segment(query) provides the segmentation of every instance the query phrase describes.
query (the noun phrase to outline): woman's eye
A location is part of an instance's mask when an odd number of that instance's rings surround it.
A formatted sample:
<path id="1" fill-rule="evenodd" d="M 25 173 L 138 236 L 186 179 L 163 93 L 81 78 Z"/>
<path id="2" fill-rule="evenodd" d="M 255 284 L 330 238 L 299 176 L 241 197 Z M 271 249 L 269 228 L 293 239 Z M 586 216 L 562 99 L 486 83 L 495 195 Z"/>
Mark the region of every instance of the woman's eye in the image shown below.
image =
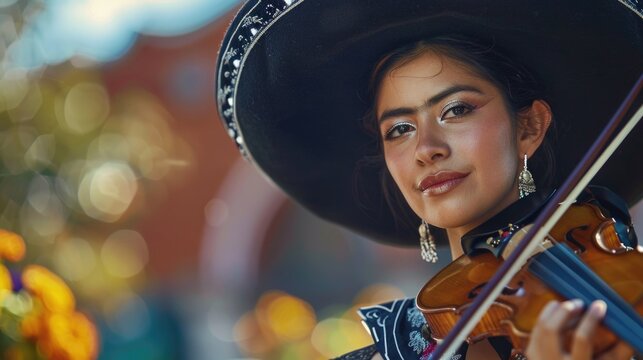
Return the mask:
<path id="1" fill-rule="evenodd" d="M 441 119 L 457 118 L 458 117 L 466 114 L 473 110 L 473 106 L 471 106 L 467 104 L 454 104 L 453 106 L 449 107 L 445 110 L 441 116 Z"/>
<path id="2" fill-rule="evenodd" d="M 414 126 L 412 124 L 408 123 L 398 123 L 389 129 L 386 133 L 384 137 L 387 140 L 389 140 L 397 138 L 401 136 L 410 131 L 414 130 Z"/>

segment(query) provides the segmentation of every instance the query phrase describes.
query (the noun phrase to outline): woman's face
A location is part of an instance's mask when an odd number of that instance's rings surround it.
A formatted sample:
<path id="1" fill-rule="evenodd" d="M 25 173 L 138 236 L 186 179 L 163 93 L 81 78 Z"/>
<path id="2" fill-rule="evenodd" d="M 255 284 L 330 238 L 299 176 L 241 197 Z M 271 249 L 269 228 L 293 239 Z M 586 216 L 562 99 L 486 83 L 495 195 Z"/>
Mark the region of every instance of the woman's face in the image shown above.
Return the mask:
<path id="1" fill-rule="evenodd" d="M 517 134 L 503 97 L 498 88 L 451 58 L 430 51 L 388 72 L 380 83 L 376 109 L 387 167 L 411 208 L 421 217 L 431 224 L 448 229 L 470 230 L 488 219 L 510 204 L 518 199 L 517 180 L 521 158 L 518 148 Z"/>

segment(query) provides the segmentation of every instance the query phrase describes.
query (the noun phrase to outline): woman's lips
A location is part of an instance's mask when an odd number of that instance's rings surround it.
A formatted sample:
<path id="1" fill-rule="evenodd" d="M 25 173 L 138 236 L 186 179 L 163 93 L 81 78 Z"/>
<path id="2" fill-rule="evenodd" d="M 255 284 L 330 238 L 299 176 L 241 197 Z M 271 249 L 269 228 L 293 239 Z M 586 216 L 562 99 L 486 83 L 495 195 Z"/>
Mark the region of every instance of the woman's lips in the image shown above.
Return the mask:
<path id="1" fill-rule="evenodd" d="M 469 174 L 451 171 L 442 171 L 433 175 L 429 175 L 420 182 L 418 186 L 418 189 L 425 194 L 433 196 L 443 194 L 451 190 L 461 183 Z"/>

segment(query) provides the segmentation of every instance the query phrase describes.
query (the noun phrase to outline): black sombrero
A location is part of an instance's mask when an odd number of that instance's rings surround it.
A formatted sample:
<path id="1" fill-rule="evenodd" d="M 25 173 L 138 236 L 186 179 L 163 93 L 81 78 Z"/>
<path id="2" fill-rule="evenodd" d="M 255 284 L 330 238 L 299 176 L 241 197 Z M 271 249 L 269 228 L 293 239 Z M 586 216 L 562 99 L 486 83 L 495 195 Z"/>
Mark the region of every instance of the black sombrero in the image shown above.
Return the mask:
<path id="1" fill-rule="evenodd" d="M 355 198 L 355 170 L 365 156 L 372 155 L 375 142 L 361 129 L 361 120 L 368 108 L 366 96 L 369 76 L 376 61 L 389 51 L 408 43 L 433 36 L 455 34 L 490 39 L 533 72 L 544 83 L 555 115 L 560 139 L 556 148 L 558 174 L 563 177 L 569 174 L 643 71 L 643 13 L 637 0 L 505 0 L 501 1 L 459 0 L 251 0 L 242 7 L 227 31 L 219 55 L 216 77 L 219 110 L 227 130 L 245 156 L 294 199 L 321 217 L 381 241 L 399 244 L 417 244 L 416 228 L 401 227 L 384 202 L 376 169 L 364 170 L 360 191 L 371 196 L 359 199 Z M 632 204 L 643 197 L 643 131 L 639 125 L 595 182 L 612 188 Z"/>

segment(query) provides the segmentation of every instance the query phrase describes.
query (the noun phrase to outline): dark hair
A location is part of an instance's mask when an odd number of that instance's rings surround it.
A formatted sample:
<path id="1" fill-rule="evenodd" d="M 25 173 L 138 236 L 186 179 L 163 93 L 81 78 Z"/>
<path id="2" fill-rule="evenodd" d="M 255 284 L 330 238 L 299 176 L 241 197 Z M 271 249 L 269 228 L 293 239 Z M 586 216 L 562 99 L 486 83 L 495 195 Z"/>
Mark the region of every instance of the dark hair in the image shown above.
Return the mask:
<path id="1" fill-rule="evenodd" d="M 412 43 L 390 52 L 377 63 L 371 75 L 369 86 L 370 109 L 364 118 L 363 125 L 369 133 L 377 139 L 378 153 L 365 160 L 365 164 L 379 167 L 379 174 L 381 185 L 386 202 L 396 216 L 396 221 L 402 221 L 407 226 L 417 226 L 419 220 L 410 209 L 389 172 L 384 160 L 382 139 L 376 120 L 376 104 L 380 82 L 391 71 L 404 65 L 429 51 L 439 54 L 454 60 L 484 79 L 491 82 L 500 89 L 509 113 L 514 121 L 513 126 L 517 126 L 517 114 L 531 105 L 534 100 L 541 99 L 547 101 L 543 88 L 537 80 L 527 69 L 504 54 L 491 42 L 460 36 L 439 36 L 433 38 Z M 553 121 L 541 145 L 531 158 L 529 167 L 533 174 L 538 188 L 543 190 L 553 187 L 555 163 L 553 148 L 555 128 Z"/>

